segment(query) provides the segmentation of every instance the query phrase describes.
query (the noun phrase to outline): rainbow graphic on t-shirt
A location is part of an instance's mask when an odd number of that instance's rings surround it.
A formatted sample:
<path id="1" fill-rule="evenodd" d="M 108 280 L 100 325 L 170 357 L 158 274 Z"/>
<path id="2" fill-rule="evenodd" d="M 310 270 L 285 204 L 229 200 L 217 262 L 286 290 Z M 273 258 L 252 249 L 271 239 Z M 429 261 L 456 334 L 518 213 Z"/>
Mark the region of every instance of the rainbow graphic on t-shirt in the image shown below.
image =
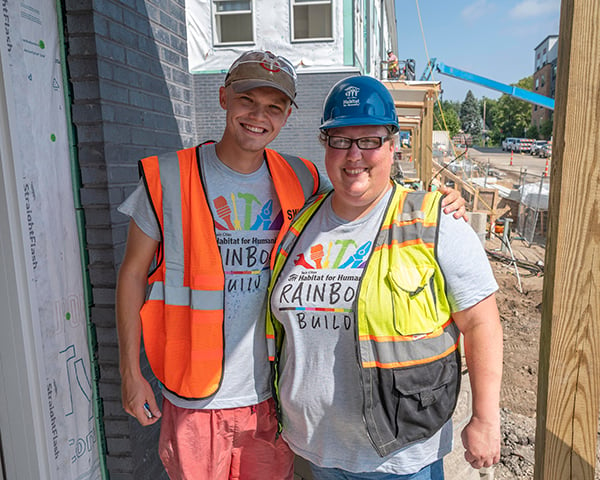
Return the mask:
<path id="1" fill-rule="evenodd" d="M 315 270 L 327 269 L 331 270 L 335 269 L 364 268 L 365 263 L 372 246 L 372 241 L 369 241 L 360 246 L 352 239 L 338 240 L 334 242 L 330 242 L 325 246 L 321 244 L 315 244 L 310 247 L 309 251 L 310 259 L 303 253 L 297 254 L 294 260 L 294 265 Z M 354 253 L 351 253 L 351 247 L 354 247 Z M 333 264 L 330 263 L 334 254 Z"/>
<path id="2" fill-rule="evenodd" d="M 230 201 L 221 195 L 217 197 L 213 200 L 213 204 L 216 211 L 218 219 L 214 218 L 216 230 L 244 230 L 248 231 L 263 230 L 279 230 L 283 223 L 283 215 L 281 209 L 273 219 L 273 202 L 270 198 L 266 203 L 262 204 L 258 198 L 252 193 L 248 193 L 238 192 L 237 195 L 231 192 Z M 258 213 L 252 213 L 257 211 L 258 208 Z"/>

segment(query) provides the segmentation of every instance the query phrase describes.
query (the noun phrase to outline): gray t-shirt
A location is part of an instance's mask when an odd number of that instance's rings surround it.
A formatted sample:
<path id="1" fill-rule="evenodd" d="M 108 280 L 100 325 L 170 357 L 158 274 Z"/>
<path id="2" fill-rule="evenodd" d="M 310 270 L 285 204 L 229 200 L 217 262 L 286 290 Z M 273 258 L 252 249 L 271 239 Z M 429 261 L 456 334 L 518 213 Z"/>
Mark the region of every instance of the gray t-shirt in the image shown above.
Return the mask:
<path id="1" fill-rule="evenodd" d="M 295 453 L 320 466 L 356 472 L 385 472 L 404 475 L 412 473 L 448 454 L 452 447 L 452 425 L 449 421 L 431 438 L 383 458 L 378 455 L 370 443 L 362 416 L 362 400 L 356 351 L 353 304 L 365 261 L 368 257 L 378 228 L 383 218 L 389 192 L 367 216 L 349 223 L 334 214 L 329 197 L 311 220 L 292 251 L 274 289 L 271 302 L 274 314 L 284 326 L 286 333 L 282 357 L 282 371 L 279 388 L 283 419 L 283 436 Z M 450 304 L 453 311 L 464 310 L 490 295 L 498 288 L 478 235 L 463 221 L 441 214 L 438 249 L 439 262 L 446 280 Z"/>
<path id="2" fill-rule="evenodd" d="M 172 403 L 183 408 L 206 409 L 232 408 L 256 404 L 271 397 L 269 378 L 270 369 L 266 347 L 264 319 L 265 313 L 266 292 L 270 276 L 269 265 L 270 253 L 282 224 L 282 211 L 266 163 L 252 174 L 242 174 L 227 167 L 217 157 L 214 144 L 206 144 L 201 149 L 201 168 L 209 204 L 215 220 L 217 240 L 222 258 L 225 275 L 225 302 L 224 309 L 225 355 L 223 382 L 217 393 L 208 399 L 195 401 L 184 400 L 163 388 L 163 394 Z M 119 211 L 130 216 L 144 233 L 155 240 L 160 240 L 160 230 L 144 187 L 141 183 L 131 196 L 119 207 Z"/>

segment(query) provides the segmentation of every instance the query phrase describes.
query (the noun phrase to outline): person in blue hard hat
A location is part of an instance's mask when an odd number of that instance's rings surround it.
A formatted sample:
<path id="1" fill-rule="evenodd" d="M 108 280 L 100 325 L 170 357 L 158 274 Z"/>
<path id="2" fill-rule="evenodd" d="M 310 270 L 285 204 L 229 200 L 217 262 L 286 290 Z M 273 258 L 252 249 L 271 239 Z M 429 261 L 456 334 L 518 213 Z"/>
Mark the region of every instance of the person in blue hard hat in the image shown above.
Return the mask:
<path id="1" fill-rule="evenodd" d="M 283 438 L 295 453 L 308 460 L 315 480 L 352 479 L 443 479 L 443 457 L 452 450 L 452 416 L 460 388 L 461 368 L 460 335 L 464 335 L 464 351 L 472 388 L 473 414 L 462 433 L 465 459 L 476 469 L 498 462 L 500 451 L 499 397 L 502 366 L 502 333 L 495 297 L 497 286 L 483 247 L 470 225 L 442 212 L 440 192 L 411 191 L 390 180 L 398 121 L 392 97 L 383 84 L 370 76 L 355 76 L 339 81 L 330 91 L 324 103 L 320 137 L 325 149 L 325 166 L 334 190 L 318 196 L 298 213 L 277 250 L 269 290 L 267 337 Z"/>

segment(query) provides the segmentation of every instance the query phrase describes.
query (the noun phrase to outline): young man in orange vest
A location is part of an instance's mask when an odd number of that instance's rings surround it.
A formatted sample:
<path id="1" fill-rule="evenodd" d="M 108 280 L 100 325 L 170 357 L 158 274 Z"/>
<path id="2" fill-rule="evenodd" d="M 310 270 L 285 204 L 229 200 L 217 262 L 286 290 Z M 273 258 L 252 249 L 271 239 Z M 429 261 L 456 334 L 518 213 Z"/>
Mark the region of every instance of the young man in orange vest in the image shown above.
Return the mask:
<path id="1" fill-rule="evenodd" d="M 279 234 L 309 197 L 330 187 L 311 162 L 265 148 L 276 138 L 289 116 L 296 97 L 296 72 L 287 59 L 262 51 L 245 52 L 232 65 L 219 92 L 220 106 L 226 110 L 226 125 L 221 141 L 141 160 L 142 181 L 134 193 L 118 209 L 131 217 L 125 255 L 118 277 L 116 306 L 123 408 L 143 425 L 151 425 L 162 417 L 159 454 L 171 479 L 291 479 L 293 475 L 293 454 L 277 434 L 277 421 L 271 396 L 270 372 L 265 335 L 265 306 L 271 250 L 279 242 Z M 142 374 L 139 361 L 142 326 L 146 353 L 153 371 L 160 382 L 164 399 L 161 413 L 151 387 Z"/>

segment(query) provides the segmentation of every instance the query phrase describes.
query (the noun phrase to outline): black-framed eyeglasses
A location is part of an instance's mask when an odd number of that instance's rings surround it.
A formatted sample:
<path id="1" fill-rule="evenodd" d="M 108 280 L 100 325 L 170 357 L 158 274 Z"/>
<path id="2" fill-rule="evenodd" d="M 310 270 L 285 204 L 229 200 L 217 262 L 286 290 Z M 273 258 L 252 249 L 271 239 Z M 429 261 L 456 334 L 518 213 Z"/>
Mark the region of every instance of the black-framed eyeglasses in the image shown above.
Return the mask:
<path id="1" fill-rule="evenodd" d="M 391 138 L 389 135 L 381 136 L 368 136 L 355 139 L 339 136 L 331 136 L 324 134 L 322 135 L 327 138 L 327 145 L 332 148 L 337 149 L 342 149 L 346 150 L 351 148 L 353 143 L 356 143 L 358 148 L 362 150 L 373 150 L 379 148 L 387 141 Z"/>

